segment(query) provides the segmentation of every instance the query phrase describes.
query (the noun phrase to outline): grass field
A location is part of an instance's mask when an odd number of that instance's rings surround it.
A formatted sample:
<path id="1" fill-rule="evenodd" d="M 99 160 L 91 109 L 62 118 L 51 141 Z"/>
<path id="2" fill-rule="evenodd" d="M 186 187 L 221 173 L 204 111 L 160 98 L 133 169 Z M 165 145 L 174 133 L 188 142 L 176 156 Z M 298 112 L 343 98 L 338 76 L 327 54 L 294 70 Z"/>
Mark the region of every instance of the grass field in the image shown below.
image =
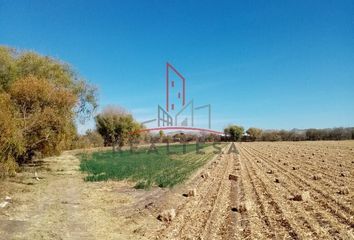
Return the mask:
<path id="1" fill-rule="evenodd" d="M 109 179 L 118 180 L 128 179 L 137 182 L 135 188 L 150 188 L 151 186 L 170 187 L 182 182 L 194 171 L 206 163 L 214 154 L 217 149 L 210 145 L 199 145 L 203 154 L 197 153 L 196 148 L 196 144 L 189 144 L 185 146 L 179 144 L 169 146 L 169 149 L 165 146 L 156 147 L 155 151 L 149 148 L 142 148 L 133 153 L 129 150 L 113 153 L 112 151 L 100 152 L 96 152 L 89 155 L 85 154 L 79 155 L 81 161 L 80 168 L 89 174 L 85 180 L 90 181 L 104 181 Z M 222 148 L 222 145 L 217 146 Z"/>

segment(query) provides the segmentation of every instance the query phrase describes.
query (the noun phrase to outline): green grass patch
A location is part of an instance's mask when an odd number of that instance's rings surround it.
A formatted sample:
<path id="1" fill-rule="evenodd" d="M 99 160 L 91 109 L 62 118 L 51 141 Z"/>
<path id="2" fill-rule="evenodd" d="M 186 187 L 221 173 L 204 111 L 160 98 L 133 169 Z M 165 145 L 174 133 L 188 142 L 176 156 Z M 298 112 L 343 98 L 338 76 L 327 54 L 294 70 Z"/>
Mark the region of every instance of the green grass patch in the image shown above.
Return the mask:
<path id="1" fill-rule="evenodd" d="M 184 181 L 190 174 L 203 165 L 215 154 L 216 149 L 210 144 L 200 145 L 201 150 L 204 154 L 197 153 L 196 148 L 196 144 L 189 144 L 185 146 L 179 144 L 177 145 L 170 145 L 168 150 L 166 146 L 160 146 L 155 149 L 149 148 L 142 148 L 132 152 L 129 150 L 118 152 L 107 151 L 103 152 L 95 152 L 91 154 L 79 154 L 81 161 L 80 166 L 81 170 L 87 172 L 88 176 L 84 179 L 87 181 L 105 181 L 109 179 L 118 180 L 128 179 L 137 182 L 135 187 L 139 189 L 147 189 L 152 186 L 167 187 L 171 187 Z M 223 147 L 221 143 L 218 147 Z"/>

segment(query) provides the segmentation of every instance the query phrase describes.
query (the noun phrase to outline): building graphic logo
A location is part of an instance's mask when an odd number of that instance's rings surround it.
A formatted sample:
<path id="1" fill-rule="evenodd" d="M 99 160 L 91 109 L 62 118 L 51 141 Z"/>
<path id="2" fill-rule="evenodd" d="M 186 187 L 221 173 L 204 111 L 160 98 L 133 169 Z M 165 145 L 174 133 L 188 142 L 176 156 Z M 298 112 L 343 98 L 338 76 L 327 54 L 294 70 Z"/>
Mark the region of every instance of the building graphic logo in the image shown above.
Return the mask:
<path id="1" fill-rule="evenodd" d="M 142 122 L 144 126 L 151 123 L 155 123 L 157 126 L 153 128 L 146 128 L 142 131 L 163 130 L 186 130 L 206 132 L 217 134 L 224 134 L 221 132 L 212 130 L 211 113 L 211 104 L 206 104 L 198 106 L 195 106 L 193 99 L 187 99 L 186 88 L 186 79 L 174 66 L 169 63 L 166 63 L 166 101 L 165 108 L 160 105 L 157 106 L 157 118 Z M 201 128 L 199 123 L 195 119 L 195 115 L 204 110 L 208 116 L 206 120 L 208 127 L 206 128 Z"/>

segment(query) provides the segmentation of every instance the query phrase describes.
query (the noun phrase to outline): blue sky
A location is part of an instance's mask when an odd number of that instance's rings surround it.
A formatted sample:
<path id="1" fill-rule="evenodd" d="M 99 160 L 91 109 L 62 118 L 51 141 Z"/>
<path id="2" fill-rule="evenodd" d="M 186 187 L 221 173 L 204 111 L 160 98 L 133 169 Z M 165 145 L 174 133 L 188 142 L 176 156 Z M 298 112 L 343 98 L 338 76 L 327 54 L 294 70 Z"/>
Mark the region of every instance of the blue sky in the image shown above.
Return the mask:
<path id="1" fill-rule="evenodd" d="M 220 130 L 231 122 L 246 127 L 255 126 L 268 129 L 319 128 L 354 125 L 354 1 L 283 1 L 168 1 L 67 1 L 9 1 L 0 0 L 0 44 L 22 49 L 28 49 L 60 59 L 71 64 L 78 74 L 99 87 L 99 103 L 101 107 L 110 104 L 120 105 L 128 109 L 139 120 L 143 121 L 156 117 L 156 105 L 165 105 L 165 64 L 168 60 L 187 78 L 187 101 L 193 98 L 197 105 L 212 104 L 212 129 Z M 94 125 L 90 120 L 85 126 L 79 126 L 80 131 Z"/>

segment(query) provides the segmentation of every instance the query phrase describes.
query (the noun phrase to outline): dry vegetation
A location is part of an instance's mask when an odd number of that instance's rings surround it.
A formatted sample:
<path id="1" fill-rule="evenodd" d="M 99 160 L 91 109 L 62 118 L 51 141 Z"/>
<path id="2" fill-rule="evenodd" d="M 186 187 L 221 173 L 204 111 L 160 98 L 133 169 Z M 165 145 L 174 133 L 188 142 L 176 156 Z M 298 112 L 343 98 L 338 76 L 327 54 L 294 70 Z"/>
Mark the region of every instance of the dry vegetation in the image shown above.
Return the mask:
<path id="1" fill-rule="evenodd" d="M 354 141 L 319 141 L 317 142 L 266 142 L 236 143 L 239 153 L 228 154 L 227 149 L 212 159 L 185 182 L 170 189 L 153 188 L 149 191 L 133 189 L 134 184 L 127 182 L 85 182 L 78 169 L 78 160 L 69 155 L 45 160 L 45 169 L 39 175 L 44 177 L 39 181 L 24 175 L 21 180 L 14 178 L 0 192 L 1 201 L 7 196 L 12 197 L 12 202 L 6 208 L 0 209 L 0 236 L 6 236 L 6 239 L 27 239 L 28 235 L 36 239 L 202 239 L 354 239 L 354 227 Z"/>

